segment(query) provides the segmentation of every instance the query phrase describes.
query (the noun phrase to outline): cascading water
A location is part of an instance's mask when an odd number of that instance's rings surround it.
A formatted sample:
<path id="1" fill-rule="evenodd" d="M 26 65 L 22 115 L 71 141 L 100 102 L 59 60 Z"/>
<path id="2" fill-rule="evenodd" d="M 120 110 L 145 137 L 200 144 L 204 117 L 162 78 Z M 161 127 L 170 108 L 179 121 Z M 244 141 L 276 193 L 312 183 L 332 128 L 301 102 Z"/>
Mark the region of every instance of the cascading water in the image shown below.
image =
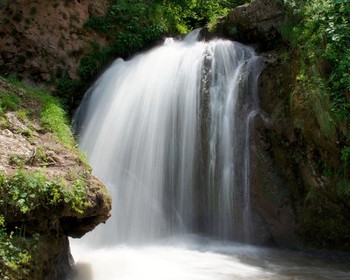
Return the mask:
<path id="1" fill-rule="evenodd" d="M 87 152 L 95 174 L 103 180 L 109 188 L 113 199 L 113 207 L 112 218 L 97 236 L 104 242 L 114 243 L 125 242 L 138 243 L 153 240 L 158 237 L 181 232 L 192 231 L 201 226 L 196 221 L 196 217 L 205 216 L 206 231 L 222 237 L 238 237 L 235 233 L 248 225 L 247 216 L 242 215 L 249 206 L 243 196 L 249 193 L 241 187 L 248 187 L 244 185 L 245 168 L 247 159 L 246 150 L 247 140 L 245 136 L 248 113 L 255 109 L 251 84 L 255 78 L 254 65 L 259 61 L 253 50 L 238 43 L 219 40 L 208 42 L 195 42 L 192 36 L 181 42 L 167 40 L 165 45 L 129 61 L 117 60 L 97 82 L 83 103 L 78 118 L 80 125 L 80 147 Z M 207 204 L 208 208 L 202 213 L 198 212 L 198 204 Z"/>
<path id="2" fill-rule="evenodd" d="M 208 191 L 209 219 L 210 231 L 215 235 L 226 238 L 247 241 L 250 235 L 249 174 L 249 124 L 252 115 L 258 113 L 256 90 L 257 78 L 261 70 L 262 63 L 259 57 L 255 56 L 253 50 L 244 46 L 227 41 L 219 41 L 214 43 L 212 57 L 209 93 L 210 120 L 208 137 L 209 141 L 208 166 Z"/>
<path id="3" fill-rule="evenodd" d="M 76 124 L 80 137 L 80 145 L 87 153 L 95 174 L 105 182 L 112 196 L 113 202 L 112 218 L 78 242 L 72 242 L 73 255 L 80 263 L 78 273 L 74 279 L 85 280 L 148 280 L 173 280 L 294 279 L 307 271 L 313 280 L 328 274 L 343 279 L 349 275 L 340 267 L 337 274 L 325 266 L 319 271 L 316 264 L 309 263 L 308 267 L 300 266 L 299 257 L 292 257 L 298 261 L 282 261 L 287 258 L 280 254 L 249 246 L 226 243 L 223 239 L 249 240 L 250 230 L 249 183 L 249 143 L 251 122 L 259 114 L 256 88 L 258 76 L 263 64 L 251 48 L 230 41 L 216 40 L 209 42 L 197 42 L 198 31 L 189 35 L 181 42 L 167 39 L 163 45 L 128 61 L 118 60 L 104 73 L 86 95 L 77 115 Z M 220 243 L 192 233 L 203 233 L 221 238 Z"/>

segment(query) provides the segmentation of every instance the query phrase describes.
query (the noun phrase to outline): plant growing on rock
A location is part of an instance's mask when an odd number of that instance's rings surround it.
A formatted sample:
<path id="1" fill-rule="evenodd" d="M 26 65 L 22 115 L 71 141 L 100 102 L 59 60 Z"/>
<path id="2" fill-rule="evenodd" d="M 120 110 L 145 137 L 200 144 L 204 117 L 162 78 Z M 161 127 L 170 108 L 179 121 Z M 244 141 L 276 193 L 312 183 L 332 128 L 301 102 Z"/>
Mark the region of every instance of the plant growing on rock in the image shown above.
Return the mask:
<path id="1" fill-rule="evenodd" d="M 349 156 L 348 148 L 350 144 L 350 98 L 349 94 L 350 84 L 350 73 L 348 49 L 350 42 L 350 31 L 348 21 L 350 15 L 349 0 L 286 1 L 281 0 L 287 11 L 288 18 L 282 29 L 282 36 L 290 51 L 294 53 L 294 58 L 289 60 L 291 67 L 295 72 L 293 78 L 290 97 L 291 116 L 294 128 L 302 130 L 307 157 L 300 160 L 305 167 L 300 167 L 295 176 L 301 175 L 302 181 L 298 183 L 299 191 L 303 191 L 296 200 L 301 202 L 301 230 L 307 244 L 314 247 L 347 250 L 349 246 L 349 233 L 350 226 L 348 222 L 350 197 Z M 301 174 L 300 168 L 307 170 L 312 174 Z M 284 153 L 289 154 L 285 149 Z"/>
<path id="2" fill-rule="evenodd" d="M 80 236 L 87 231 L 79 229 L 79 224 L 85 225 L 85 217 L 99 217 L 101 208 L 96 208 L 97 196 L 104 201 L 101 219 L 95 219 L 88 228 L 92 229 L 98 223 L 107 219 L 110 208 L 110 199 L 99 181 L 91 175 L 91 168 L 87 165 L 85 157 L 78 151 L 69 126 L 66 115 L 57 99 L 45 92 L 27 87 L 13 79 L 9 80 L 0 77 L 0 90 L 1 96 L 15 101 L 13 106 L 8 106 L 11 102 L 5 103 L 0 120 L 0 133 L 7 140 L 0 146 L 2 155 L 0 159 L 1 170 L 0 175 L 0 279 L 43 279 L 45 274 L 52 270 L 51 266 L 62 250 L 62 246 L 68 246 L 67 239 L 68 234 Z M 77 233 L 63 222 L 68 217 L 74 219 Z M 70 178 L 68 172 L 73 166 L 75 170 L 75 177 Z M 54 255 L 46 256 L 45 250 L 49 246 Z M 25 129 L 30 130 L 30 137 L 24 134 Z M 16 149 L 19 143 L 23 149 Z"/>

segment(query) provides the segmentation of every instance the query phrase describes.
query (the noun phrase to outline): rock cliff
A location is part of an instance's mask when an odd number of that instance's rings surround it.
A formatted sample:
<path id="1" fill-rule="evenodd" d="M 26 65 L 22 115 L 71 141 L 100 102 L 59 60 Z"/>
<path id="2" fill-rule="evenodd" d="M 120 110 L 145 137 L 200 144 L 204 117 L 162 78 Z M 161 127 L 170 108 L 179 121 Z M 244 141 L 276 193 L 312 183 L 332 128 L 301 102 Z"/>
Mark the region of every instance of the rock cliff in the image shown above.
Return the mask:
<path id="1" fill-rule="evenodd" d="M 236 8 L 210 32 L 208 28 L 202 32 L 202 36 L 209 38 L 221 36 L 252 45 L 265 59 L 265 67 L 260 77 L 259 88 L 260 104 L 262 111 L 260 117 L 256 118 L 254 126 L 251 165 L 251 197 L 252 207 L 255 214 L 254 226 L 255 230 L 254 243 L 273 243 L 284 247 L 349 250 L 350 222 L 349 197 L 346 190 L 350 183 L 346 176 L 346 167 L 341 161 L 341 148 L 345 143 L 335 125 L 325 134 L 325 126 L 332 117 L 326 103 L 317 98 L 312 104 L 307 99 L 307 91 L 298 80 L 301 58 L 298 49 L 292 47 L 287 40 L 282 39 L 281 31 L 287 18 L 286 12 L 277 0 L 257 0 L 249 4 Z M 324 62 L 322 71 L 326 72 L 328 66 Z M 322 91 L 321 87 L 315 90 Z"/>
<path id="2" fill-rule="evenodd" d="M 65 279 L 71 269 L 73 262 L 69 248 L 68 236 L 75 237 L 80 237 L 108 219 L 111 208 L 111 200 L 103 184 L 91 174 L 91 169 L 85 162 L 83 155 L 76 148 L 70 129 L 64 122 L 64 114 L 57 101 L 47 94 L 0 78 L 0 187 L 1 191 L 0 202 L 0 216 L 2 221 L 0 231 L 3 246 L 10 244 L 9 249 L 2 248 L 3 252 L 0 256 L 0 275 L 6 279 Z M 16 255 L 20 260 L 11 261 Z M 23 259 L 23 254 L 29 258 Z"/>
<path id="3" fill-rule="evenodd" d="M 3 1 L 0 2 L 0 72 L 3 74 L 10 73 L 15 73 L 21 78 L 25 78 L 38 83 L 50 82 L 52 84 L 56 79 L 66 75 L 70 77 L 77 77 L 77 69 L 81 57 L 92 49 L 90 42 L 97 40 L 102 47 L 105 43 L 105 39 L 102 36 L 84 28 L 84 24 L 90 16 L 100 16 L 106 13 L 108 1 L 77 0 L 67 1 L 50 0 L 46 1 L 29 0 Z"/>
<path id="4" fill-rule="evenodd" d="M 287 40 L 282 39 L 281 30 L 287 16 L 279 0 L 256 0 L 249 4 L 236 8 L 220 21 L 214 29 L 204 28 L 201 33 L 203 38 L 224 37 L 251 45 L 265 58 L 265 70 L 261 73 L 259 89 L 262 114 L 255 119 L 251 160 L 251 198 L 254 215 L 255 243 L 264 244 L 271 243 L 286 247 L 301 248 L 322 248 L 350 250 L 350 210 L 349 192 L 344 192 L 350 181 L 339 177 L 336 171 L 342 169 L 340 150 L 342 140 L 336 130 L 324 135 L 323 122 L 311 109 L 312 105 L 304 99 L 304 90 L 297 82 L 300 59 L 298 51 L 292 48 Z M 40 102 L 28 100 L 18 108 L 8 110 L 2 114 L 0 128 L 1 172 L 6 175 L 7 180 L 18 177 L 19 164 L 26 173 L 44 169 L 48 181 L 54 181 L 57 177 L 64 178 L 68 182 L 76 182 L 76 174 L 84 175 L 87 187 L 87 206 L 81 214 L 68 201 L 52 208 L 38 208 L 33 215 L 23 215 L 19 212 L 7 216 L 5 224 L 14 229 L 24 223 L 27 235 L 34 235 L 37 230 L 43 237 L 42 254 L 48 248 L 40 270 L 43 274 L 38 278 L 50 275 L 51 279 L 57 279 L 69 270 L 70 262 L 67 236 L 80 236 L 108 217 L 110 202 L 101 189 L 102 184 L 87 171 L 77 154 L 56 141 L 53 133 L 42 127 L 39 118 L 31 120 L 29 124 L 21 119 L 21 109 L 35 112 Z M 92 49 L 91 41 L 97 41 L 100 46 L 107 44 L 106 38 L 84 28 L 84 24 L 90 16 L 106 14 L 108 1 L 76 0 L 55 1 L 19 0 L 14 1 L 0 0 L 0 72 L 7 74 L 16 73 L 22 78 L 41 83 L 65 76 L 76 77 L 79 60 Z M 21 98 L 26 93 L 0 79 L 0 91 Z M 320 102 L 319 109 L 325 112 L 324 117 L 328 119 L 327 108 Z"/>

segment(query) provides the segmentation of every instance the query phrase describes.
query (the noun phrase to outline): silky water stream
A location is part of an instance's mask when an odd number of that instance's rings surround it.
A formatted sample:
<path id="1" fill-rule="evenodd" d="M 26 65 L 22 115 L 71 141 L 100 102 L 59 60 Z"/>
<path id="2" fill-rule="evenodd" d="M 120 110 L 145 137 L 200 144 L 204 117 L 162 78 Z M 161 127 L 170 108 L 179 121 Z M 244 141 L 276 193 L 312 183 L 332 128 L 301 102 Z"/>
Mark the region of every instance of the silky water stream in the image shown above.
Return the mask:
<path id="1" fill-rule="evenodd" d="M 252 49 L 238 43 L 222 40 L 198 42 L 196 32 L 189 35 L 182 41 L 167 39 L 163 45 L 139 55 L 128 61 L 116 60 L 87 93 L 76 115 L 76 122 L 80 140 L 80 147 L 87 152 L 93 171 L 108 187 L 113 199 L 112 218 L 80 240 L 71 240 L 72 253 L 77 263 L 77 280 L 148 280 L 173 280 L 270 279 L 350 279 L 350 268 L 344 263 L 304 255 L 300 253 L 274 250 L 233 243 L 227 240 L 249 241 L 250 235 L 249 178 L 249 129 L 251 120 L 259 111 L 256 89 L 257 79 L 262 68 L 262 62 Z M 204 236 L 215 236 L 214 240 Z"/>

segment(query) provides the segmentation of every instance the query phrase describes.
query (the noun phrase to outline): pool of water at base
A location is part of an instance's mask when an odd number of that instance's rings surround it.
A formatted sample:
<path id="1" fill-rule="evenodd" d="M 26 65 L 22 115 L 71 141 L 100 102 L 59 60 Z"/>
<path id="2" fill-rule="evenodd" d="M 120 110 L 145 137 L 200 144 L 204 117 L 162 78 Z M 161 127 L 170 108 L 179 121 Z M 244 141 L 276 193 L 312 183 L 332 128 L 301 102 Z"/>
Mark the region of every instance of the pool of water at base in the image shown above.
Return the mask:
<path id="1" fill-rule="evenodd" d="M 77 266 L 77 273 L 73 280 L 229 280 L 252 279 L 274 279 L 283 280 L 310 279 L 314 280 L 331 279 L 342 279 L 346 280 L 350 279 L 350 261 L 328 256 L 322 256 L 286 250 L 271 249 L 242 244 L 214 240 L 196 236 L 179 237 L 159 241 L 155 244 L 132 246 L 126 245 L 110 246 L 103 248 L 94 248 L 85 245 L 80 241 L 71 239 L 71 250 Z"/>

